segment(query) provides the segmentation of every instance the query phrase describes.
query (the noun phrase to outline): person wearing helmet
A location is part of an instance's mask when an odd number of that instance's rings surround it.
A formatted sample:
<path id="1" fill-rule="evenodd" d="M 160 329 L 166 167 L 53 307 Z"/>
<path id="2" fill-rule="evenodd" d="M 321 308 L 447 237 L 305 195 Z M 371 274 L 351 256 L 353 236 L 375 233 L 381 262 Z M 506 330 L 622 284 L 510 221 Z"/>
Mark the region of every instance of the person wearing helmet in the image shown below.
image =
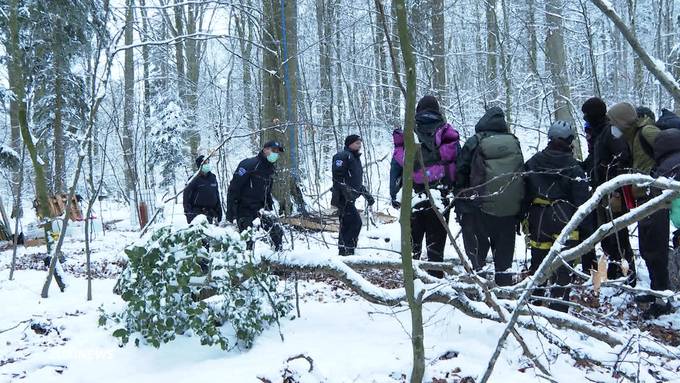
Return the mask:
<path id="1" fill-rule="evenodd" d="M 550 127 L 548 133 L 549 141 L 546 148 L 529 159 L 525 165 L 526 172 L 525 181 L 525 210 L 527 214 L 525 229 L 528 233 L 531 252 L 531 262 L 529 270 L 531 274 L 535 273 L 557 237 L 579 206 L 589 198 L 588 183 L 584 172 L 574 157 L 572 143 L 577 135 L 571 123 L 564 121 L 555 121 Z M 562 265 L 551 278 L 550 283 L 559 285 L 550 289 L 550 295 L 554 298 L 569 300 L 569 288 L 559 287 L 570 283 L 571 277 L 569 270 Z M 580 229 L 570 234 L 567 246 L 573 246 L 579 241 L 581 231 L 590 231 L 589 222 L 585 222 Z M 569 306 L 561 303 L 551 303 L 550 308 L 566 312 Z M 545 294 L 541 288 L 533 293 L 539 296 Z"/>

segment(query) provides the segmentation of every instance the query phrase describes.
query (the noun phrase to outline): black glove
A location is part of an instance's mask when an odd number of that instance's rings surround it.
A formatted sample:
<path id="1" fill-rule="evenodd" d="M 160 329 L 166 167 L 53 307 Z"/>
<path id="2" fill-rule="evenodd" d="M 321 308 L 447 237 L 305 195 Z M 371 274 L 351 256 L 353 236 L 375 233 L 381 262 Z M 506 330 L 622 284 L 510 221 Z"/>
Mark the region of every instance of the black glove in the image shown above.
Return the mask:
<path id="1" fill-rule="evenodd" d="M 401 203 L 395 198 L 394 197 L 391 201 L 391 206 L 396 209 L 399 209 L 401 207 Z"/>
<path id="2" fill-rule="evenodd" d="M 364 196 L 369 206 L 371 206 L 375 204 L 375 200 L 373 196 L 369 194 L 367 194 Z"/>

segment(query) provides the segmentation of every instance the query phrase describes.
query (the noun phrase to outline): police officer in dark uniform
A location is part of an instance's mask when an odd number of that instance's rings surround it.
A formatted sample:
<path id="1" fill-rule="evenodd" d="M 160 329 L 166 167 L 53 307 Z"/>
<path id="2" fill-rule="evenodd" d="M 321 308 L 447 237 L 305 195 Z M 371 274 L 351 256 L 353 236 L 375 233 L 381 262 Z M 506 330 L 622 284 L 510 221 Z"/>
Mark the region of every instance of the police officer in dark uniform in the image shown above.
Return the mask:
<path id="1" fill-rule="evenodd" d="M 270 141 L 265 143 L 262 150 L 254 157 L 246 159 L 240 162 L 233 176 L 228 189 L 226 219 L 231 222 L 236 219 L 239 230 L 242 231 L 252 226 L 254 220 L 260 217 L 260 225 L 264 230 L 268 231 L 277 251 L 281 250 L 282 246 L 283 229 L 275 220 L 272 215 L 260 210 L 272 211 L 273 207 L 272 189 L 274 173 L 276 169 L 274 165 L 278 158 L 280 153 L 284 152 L 283 146 L 277 141 Z M 253 247 L 253 242 L 249 241 L 247 245 L 250 251 Z"/>
<path id="2" fill-rule="evenodd" d="M 185 188 L 183 194 L 183 201 L 184 213 L 189 224 L 197 215 L 202 214 L 206 216 L 209 222 L 216 224 L 222 220 L 222 210 L 217 180 L 215 175 L 211 171 L 211 165 L 208 160 L 202 154 L 196 158 L 195 164 L 199 170 L 199 174 L 191 179 L 189 183 Z"/>
<path id="3" fill-rule="evenodd" d="M 355 206 L 355 200 L 362 195 L 371 207 L 376 201 L 363 184 L 363 168 L 360 160 L 362 141 L 361 137 L 357 135 L 348 135 L 345 140 L 345 147 L 333 157 L 332 164 L 333 187 L 331 204 L 339 209 L 340 228 L 338 244 L 339 255 L 353 255 L 355 250 L 362 223 L 361 218 Z"/>

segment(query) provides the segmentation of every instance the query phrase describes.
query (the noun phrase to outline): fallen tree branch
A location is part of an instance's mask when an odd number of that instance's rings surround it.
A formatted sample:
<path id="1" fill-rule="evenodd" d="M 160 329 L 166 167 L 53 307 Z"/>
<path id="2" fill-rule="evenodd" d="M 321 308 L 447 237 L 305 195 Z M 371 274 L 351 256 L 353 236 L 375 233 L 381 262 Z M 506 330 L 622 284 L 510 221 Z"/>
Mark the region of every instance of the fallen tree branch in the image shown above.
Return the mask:
<path id="1" fill-rule="evenodd" d="M 562 262 L 572 260 L 585 253 L 597 243 L 600 239 L 605 237 L 609 231 L 601 227 L 585 241 L 586 245 L 578 247 L 580 250 L 573 249 L 565 251 L 565 255 L 561 255 L 569 236 L 597 206 L 602 198 L 625 185 L 634 184 L 641 187 L 654 187 L 673 190 L 663 192 L 661 196 L 655 198 L 617 219 L 622 225 L 624 221 L 627 225 L 640 220 L 652 214 L 664 204 L 680 196 L 680 182 L 675 181 L 665 178 L 656 179 L 645 175 L 634 174 L 632 175 L 620 175 L 598 187 L 590 198 L 584 204 L 580 206 L 559 235 L 533 277 L 528 278 L 520 287 L 525 288 L 514 309 L 511 317 L 498 341 L 497 346 L 490 360 L 488 368 L 482 381 L 486 381 L 493 370 L 496 361 L 509 334 L 513 332 L 513 328 L 526 302 L 534 289 L 550 277 L 552 273 L 560 266 Z M 615 221 L 607 224 L 613 228 Z M 595 237 L 602 237 L 596 241 Z"/>

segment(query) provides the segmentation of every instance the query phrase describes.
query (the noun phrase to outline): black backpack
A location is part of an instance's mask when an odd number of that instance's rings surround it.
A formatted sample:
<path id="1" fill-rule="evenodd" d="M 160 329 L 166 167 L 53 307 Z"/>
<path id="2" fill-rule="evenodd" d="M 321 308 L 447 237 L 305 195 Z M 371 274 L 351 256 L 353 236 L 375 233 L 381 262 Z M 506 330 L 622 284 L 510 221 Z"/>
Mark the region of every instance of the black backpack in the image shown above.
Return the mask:
<path id="1" fill-rule="evenodd" d="M 662 109 L 662 113 L 655 125 L 661 130 L 672 129 L 680 129 L 680 116 L 679 116 L 667 109 Z"/>

